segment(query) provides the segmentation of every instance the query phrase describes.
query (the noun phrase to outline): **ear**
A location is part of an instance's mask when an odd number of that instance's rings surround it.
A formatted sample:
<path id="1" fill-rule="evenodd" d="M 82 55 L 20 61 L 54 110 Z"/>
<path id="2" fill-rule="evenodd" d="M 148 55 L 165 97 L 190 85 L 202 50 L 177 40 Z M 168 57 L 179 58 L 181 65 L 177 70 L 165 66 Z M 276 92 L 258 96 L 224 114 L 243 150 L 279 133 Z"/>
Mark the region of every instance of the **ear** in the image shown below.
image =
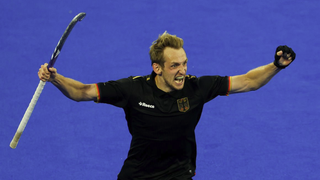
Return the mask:
<path id="1" fill-rule="evenodd" d="M 153 70 L 156 74 L 161 76 L 162 74 L 162 69 L 160 65 L 156 63 L 153 63 L 152 66 Z"/>

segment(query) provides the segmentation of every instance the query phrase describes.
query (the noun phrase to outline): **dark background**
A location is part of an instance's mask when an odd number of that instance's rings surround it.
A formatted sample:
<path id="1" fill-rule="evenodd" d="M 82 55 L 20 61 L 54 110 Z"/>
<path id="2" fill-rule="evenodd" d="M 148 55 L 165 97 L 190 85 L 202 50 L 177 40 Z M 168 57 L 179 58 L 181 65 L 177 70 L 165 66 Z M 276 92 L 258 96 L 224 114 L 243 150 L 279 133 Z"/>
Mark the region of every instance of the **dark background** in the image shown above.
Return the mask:
<path id="1" fill-rule="evenodd" d="M 281 72 L 268 84 L 258 91 L 215 98 L 205 106 L 202 118 L 196 130 L 198 146 L 197 173 L 195 180 L 215 179 L 224 180 L 303 180 L 320 179 L 320 172 L 319 91 L 319 41 L 320 29 L 319 17 L 320 0 L 293 1 L 281 0 L 258 1 L 254 0 L 202 0 L 198 1 L 176 0 L 149 1 L 145 0 L 123 0 L 111 1 L 101 0 L 83 1 L 68 0 L 62 1 L 44 0 L 1 0 L 0 5 L 0 80 L 1 84 L 0 123 L 0 179 L 9 180 L 23 180 L 115 179 L 126 157 L 130 141 L 123 110 L 109 105 L 90 102 L 77 103 L 65 98 L 52 84 L 47 83 L 16 149 L 10 149 L 9 144 L 39 82 L 37 75 L 40 65 L 48 62 L 59 39 L 72 18 L 80 12 L 87 12 L 85 19 L 77 24 L 67 40 L 55 65 L 59 73 L 85 83 L 93 83 L 119 79 L 133 75 L 146 75 L 152 72 L 148 53 L 150 44 L 166 30 L 184 39 L 188 60 L 188 74 L 199 76 L 204 75 L 236 75 L 244 73 L 253 68 L 272 62 L 276 47 L 285 44 L 293 48 L 297 55 L 295 62 Z"/>

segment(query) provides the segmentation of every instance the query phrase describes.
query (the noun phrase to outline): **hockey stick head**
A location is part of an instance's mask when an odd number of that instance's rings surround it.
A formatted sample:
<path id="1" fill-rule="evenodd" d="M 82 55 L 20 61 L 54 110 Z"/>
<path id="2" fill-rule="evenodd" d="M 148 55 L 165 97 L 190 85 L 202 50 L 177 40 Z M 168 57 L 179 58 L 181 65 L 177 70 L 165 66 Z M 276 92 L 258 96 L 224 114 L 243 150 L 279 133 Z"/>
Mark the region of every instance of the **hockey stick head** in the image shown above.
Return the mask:
<path id="1" fill-rule="evenodd" d="M 55 63 L 66 40 L 68 36 L 77 22 L 83 20 L 83 19 L 86 15 L 87 14 L 83 12 L 78 14 L 72 19 L 72 20 L 69 24 L 59 41 L 54 51 L 48 64 L 48 69 L 54 66 Z"/>
<path id="2" fill-rule="evenodd" d="M 86 13 L 83 12 L 79 13 L 79 14 L 75 16 L 73 20 L 77 21 L 81 21 L 86 15 Z"/>

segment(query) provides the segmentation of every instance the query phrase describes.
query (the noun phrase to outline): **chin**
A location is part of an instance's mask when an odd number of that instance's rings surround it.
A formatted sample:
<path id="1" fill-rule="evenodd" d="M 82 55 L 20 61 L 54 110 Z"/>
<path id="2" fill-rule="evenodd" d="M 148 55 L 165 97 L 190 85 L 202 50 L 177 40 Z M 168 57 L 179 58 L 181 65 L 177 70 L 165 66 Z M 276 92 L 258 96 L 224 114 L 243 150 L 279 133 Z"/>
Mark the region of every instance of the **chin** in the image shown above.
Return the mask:
<path id="1" fill-rule="evenodd" d="M 182 90 L 184 87 L 184 85 L 177 87 L 175 87 L 175 90 Z"/>

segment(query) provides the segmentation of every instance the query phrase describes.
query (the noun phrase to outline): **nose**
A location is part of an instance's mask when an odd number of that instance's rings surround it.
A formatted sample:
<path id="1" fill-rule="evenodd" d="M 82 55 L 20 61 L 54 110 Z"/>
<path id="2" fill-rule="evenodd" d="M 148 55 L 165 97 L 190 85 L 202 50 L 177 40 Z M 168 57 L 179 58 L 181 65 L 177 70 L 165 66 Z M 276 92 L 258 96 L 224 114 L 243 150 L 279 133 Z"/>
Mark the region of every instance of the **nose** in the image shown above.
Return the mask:
<path id="1" fill-rule="evenodd" d="M 185 74 L 186 74 L 187 69 L 187 65 L 185 64 L 186 65 L 181 65 L 179 71 L 179 73 L 184 75 Z"/>

